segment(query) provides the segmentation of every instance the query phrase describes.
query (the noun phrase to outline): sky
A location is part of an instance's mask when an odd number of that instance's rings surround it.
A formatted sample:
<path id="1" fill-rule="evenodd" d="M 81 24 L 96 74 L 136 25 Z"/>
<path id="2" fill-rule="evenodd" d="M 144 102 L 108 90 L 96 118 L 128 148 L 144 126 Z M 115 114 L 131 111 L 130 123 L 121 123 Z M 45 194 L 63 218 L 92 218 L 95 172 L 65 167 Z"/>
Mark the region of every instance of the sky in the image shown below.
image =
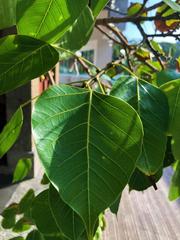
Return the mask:
<path id="1" fill-rule="evenodd" d="M 128 39 L 130 41 L 132 40 L 141 41 L 141 36 L 138 30 L 134 24 L 128 23 L 126 24 L 126 28 L 124 32 L 125 35 Z M 143 24 L 143 27 L 146 33 L 153 34 L 155 29 L 154 26 L 153 22 L 147 22 Z M 175 39 L 171 37 L 167 37 L 165 38 L 155 38 L 154 40 L 161 42 L 161 41 L 165 42 L 170 42 L 174 43 L 175 41 Z M 147 4 L 147 6 L 151 6 L 160 1 L 158 0 L 149 0 Z M 140 0 L 129 0 L 129 6 L 130 4 L 131 3 L 138 2 L 142 3 L 144 1 Z M 151 11 L 149 16 L 154 15 L 154 11 Z M 178 32 L 180 32 L 179 30 Z"/>

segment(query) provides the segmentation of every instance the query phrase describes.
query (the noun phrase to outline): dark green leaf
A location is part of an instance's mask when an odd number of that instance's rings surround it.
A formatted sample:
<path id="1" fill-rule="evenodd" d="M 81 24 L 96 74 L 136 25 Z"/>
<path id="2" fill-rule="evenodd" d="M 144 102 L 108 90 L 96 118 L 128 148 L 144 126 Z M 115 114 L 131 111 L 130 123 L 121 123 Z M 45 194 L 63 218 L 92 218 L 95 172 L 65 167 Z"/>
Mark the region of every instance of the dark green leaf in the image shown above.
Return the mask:
<path id="1" fill-rule="evenodd" d="M 15 17 L 16 1 L 14 0 L 2 0 L 0 4 L 1 4 L 0 9 L 0 29 L 2 29 L 10 27 L 14 25 L 15 25 L 16 15 Z"/>
<path id="2" fill-rule="evenodd" d="M 32 159 L 30 158 L 23 158 L 19 160 L 16 166 L 13 176 L 13 183 L 23 180 L 28 174 L 30 171 L 32 167 Z"/>
<path id="3" fill-rule="evenodd" d="M 42 185 L 46 185 L 50 183 L 50 181 L 45 173 L 44 172 L 42 179 L 41 178 L 41 183 Z"/>
<path id="4" fill-rule="evenodd" d="M 19 205 L 17 203 L 13 203 L 11 204 L 7 207 L 5 208 L 1 214 L 2 216 L 6 218 L 10 218 L 18 213 L 18 211 Z"/>
<path id="5" fill-rule="evenodd" d="M 126 101 L 134 107 L 137 111 L 142 121 L 144 129 L 144 135 L 142 153 L 140 157 L 137 162 L 137 167 L 143 172 L 147 175 L 153 175 L 162 167 L 166 148 L 166 142 L 167 140 L 166 133 L 168 125 L 168 117 L 169 119 L 168 110 L 168 105 L 166 97 L 161 90 L 146 82 L 138 79 L 134 77 L 127 76 L 119 79 L 112 89 L 111 94 L 120 98 Z"/>
<path id="6" fill-rule="evenodd" d="M 8 240 L 24 240 L 24 238 L 20 236 L 17 236 L 19 237 L 15 237 Z"/>
<path id="7" fill-rule="evenodd" d="M 25 0 L 27 1 L 22 0 L 18 0 L 17 11 L 17 19 L 18 33 L 22 35 L 26 35 L 52 43 L 58 41 L 68 30 L 74 23 L 84 9 L 88 5 L 88 0 L 77 0 L 73 2 L 65 0 L 49 0 L 43 1 Z"/>
<path id="8" fill-rule="evenodd" d="M 115 201 L 110 207 L 110 209 L 112 213 L 117 215 L 118 212 L 121 199 L 121 193 L 119 197 L 118 195 L 118 197 Z"/>
<path id="9" fill-rule="evenodd" d="M 29 222 L 29 220 L 24 217 L 22 218 L 16 222 L 15 226 L 13 227 L 13 231 L 17 233 L 23 232 L 29 230 L 31 227 L 31 222 Z"/>
<path id="10" fill-rule="evenodd" d="M 161 85 L 173 80 L 175 80 L 179 78 L 180 78 L 180 73 L 179 73 L 173 69 L 166 69 L 168 70 L 164 70 L 156 73 L 156 82 L 158 86 L 162 86 Z"/>
<path id="11" fill-rule="evenodd" d="M 172 144 L 171 146 L 172 137 L 169 137 L 168 135 L 167 142 L 166 150 L 163 166 L 164 168 L 167 167 L 171 166 L 175 161 L 175 159 L 172 152 Z"/>
<path id="12" fill-rule="evenodd" d="M 176 160 L 180 160 L 180 133 L 179 135 L 180 131 L 180 78 L 179 80 L 175 80 L 165 84 L 161 86 L 161 88 L 164 92 L 166 95 L 168 99 L 170 111 L 169 134 L 170 135 L 172 136 L 172 148 L 173 154 Z"/>
<path id="13" fill-rule="evenodd" d="M 23 115 L 22 108 L 19 108 L 15 113 L 7 124 L 4 128 L 0 134 L 0 158 L 2 158 L 5 153 L 11 148 L 16 141 L 20 134 L 23 122 Z"/>
<path id="14" fill-rule="evenodd" d="M 90 2 L 90 6 L 92 10 L 94 17 L 97 17 L 101 11 L 106 6 L 109 1 L 110 0 L 100 0 L 102 1 L 96 0 L 91 0 Z"/>
<path id="15" fill-rule="evenodd" d="M 139 117 L 132 107 L 123 101 L 116 98 L 87 90 L 64 85 L 52 87 L 41 96 L 36 102 L 32 118 L 33 132 L 39 156 L 47 174 L 52 183 L 56 186 L 63 200 L 78 213 L 86 224 L 89 239 L 92 239 L 95 224 L 100 213 L 106 209 L 117 197 L 124 188 L 128 181 L 131 174 L 134 169 L 137 159 L 141 151 L 142 135 L 142 125 Z"/>
<path id="16" fill-rule="evenodd" d="M 82 12 L 78 19 L 76 21 L 69 30 L 69 31 L 65 33 L 65 35 L 61 38 L 60 43 L 60 47 L 73 52 L 80 49 L 86 44 L 90 37 L 93 29 L 94 24 L 94 20 L 91 10 L 87 6 Z M 67 56 L 69 54 L 67 52 L 61 53 L 60 51 L 60 59 L 61 59 Z"/>
<path id="17" fill-rule="evenodd" d="M 24 196 L 21 200 L 19 204 L 19 213 L 21 213 L 19 214 L 24 213 L 30 209 L 32 205 L 32 203 L 35 197 L 34 190 L 32 189 L 30 189 Z"/>
<path id="18" fill-rule="evenodd" d="M 161 166 L 160 170 L 156 171 L 158 172 L 154 174 L 156 175 L 148 176 L 146 175 L 142 172 L 136 168 L 133 174 L 130 179 L 129 184 L 129 189 L 132 190 L 143 191 L 152 186 L 155 186 L 156 182 L 158 182 L 162 175 L 162 168 Z"/>
<path id="19" fill-rule="evenodd" d="M 0 55 L 0 95 L 20 86 L 48 71 L 50 69 L 56 64 L 59 58 L 58 53 L 55 49 L 46 43 L 39 40 L 24 36 L 13 35 L 0 39 L 0 44 L 1 48 Z"/>
<path id="20" fill-rule="evenodd" d="M 85 231 L 85 228 L 83 223 L 79 216 L 62 200 L 59 194 L 53 186 L 51 184 L 49 192 L 49 202 L 51 211 L 55 221 L 65 236 L 66 236 L 70 239 L 74 240 L 78 240 L 80 235 Z"/>
<path id="21" fill-rule="evenodd" d="M 46 190 L 42 192 L 37 196 L 36 197 L 33 204 L 32 212 L 32 216 L 35 221 L 37 227 L 40 232 L 44 234 L 51 234 L 60 232 L 56 223 L 53 218 L 49 204 L 48 195 L 48 191 L 50 190 Z"/>
<path id="22" fill-rule="evenodd" d="M 45 240 L 43 236 L 39 231 L 35 230 L 32 231 L 27 235 L 26 240 Z"/>
<path id="23" fill-rule="evenodd" d="M 171 182 L 169 192 L 169 200 L 173 201 L 174 200 L 175 200 L 180 197 L 180 161 L 177 161 L 174 168 L 174 174 L 171 180 Z"/>
<path id="24" fill-rule="evenodd" d="M 15 225 L 15 220 L 16 222 L 15 215 L 10 216 L 12 217 L 6 218 L 6 217 L 2 219 L 2 220 L 1 224 L 4 229 L 10 229 L 14 227 Z"/>

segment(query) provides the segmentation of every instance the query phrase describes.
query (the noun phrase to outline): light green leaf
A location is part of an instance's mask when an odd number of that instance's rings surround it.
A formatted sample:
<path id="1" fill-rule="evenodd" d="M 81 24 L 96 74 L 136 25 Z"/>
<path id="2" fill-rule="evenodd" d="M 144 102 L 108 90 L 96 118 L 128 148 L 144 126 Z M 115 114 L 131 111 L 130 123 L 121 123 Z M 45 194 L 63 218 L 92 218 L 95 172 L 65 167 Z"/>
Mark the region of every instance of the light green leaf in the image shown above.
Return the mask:
<path id="1" fill-rule="evenodd" d="M 39 39 L 52 43 L 57 42 L 68 30 L 73 24 L 80 15 L 88 3 L 88 0 L 78 0 L 74 1 L 60 0 L 40 0 L 36 1 L 32 0 L 18 0 L 17 9 L 17 23 L 18 33 L 22 35 L 27 35 Z"/>
<path id="2" fill-rule="evenodd" d="M 110 0 L 100 0 L 102 1 L 96 0 L 91 0 L 90 3 L 90 7 L 92 10 L 94 17 L 97 17 L 101 11 L 106 6 L 109 1 Z"/>
<path id="3" fill-rule="evenodd" d="M 147 175 L 154 175 L 162 166 L 166 148 L 166 142 L 167 140 L 166 133 L 168 126 L 168 103 L 166 97 L 162 91 L 150 84 L 142 80 L 140 80 L 135 77 L 127 76 L 118 80 L 112 89 L 111 94 L 122 99 L 126 101 L 134 107 L 137 111 L 142 121 L 144 129 L 144 137 L 143 142 L 142 153 L 140 157 L 137 162 L 137 167 L 143 172 Z"/>
<path id="4" fill-rule="evenodd" d="M 128 9 L 128 16 L 136 15 L 141 9 L 143 5 L 140 3 L 132 3 Z M 146 17 L 147 16 L 147 12 L 143 12 L 141 15 L 141 16 L 145 16 Z"/>
<path id="5" fill-rule="evenodd" d="M 21 106 L 15 113 L 10 120 L 5 126 L 0 134 L 0 158 L 2 158 L 5 153 L 11 148 L 18 138 L 20 134 L 23 122 L 23 114 Z"/>
<path id="6" fill-rule="evenodd" d="M 10 27 L 14 25 L 15 25 L 16 19 L 16 1 L 14 0 L 2 0 L 0 4 L 0 29 L 2 29 Z"/>
<path id="7" fill-rule="evenodd" d="M 20 86 L 25 84 L 29 81 L 43 74 L 53 67 L 57 63 L 59 58 L 58 53 L 55 49 L 46 43 L 39 40 L 24 36 L 11 35 L 7 37 L 0 39 L 0 44 L 1 48 L 0 55 L 0 95 Z"/>
<path id="8" fill-rule="evenodd" d="M 51 210 L 49 204 L 48 195 L 48 191 L 50 190 L 46 190 L 42 192 L 35 198 L 32 209 L 32 216 L 35 221 L 37 227 L 40 232 L 44 234 L 56 234 L 61 231 L 60 230 L 57 225 L 55 221 L 54 222 L 54 218 L 52 215 Z"/>
<path id="9" fill-rule="evenodd" d="M 13 174 L 13 183 L 23 180 L 28 174 L 30 171 L 32 167 L 32 159 L 30 158 L 23 158 L 19 160 L 16 166 L 15 170 Z"/>
<path id="10" fill-rule="evenodd" d="M 16 222 L 15 226 L 13 228 L 13 232 L 20 233 L 20 232 L 24 232 L 30 229 L 31 228 L 31 224 L 28 219 L 27 219 L 24 217 L 22 218 Z"/>
<path id="11" fill-rule="evenodd" d="M 160 179 L 162 175 L 162 168 L 163 170 L 162 166 L 155 174 L 156 175 L 148 176 L 143 173 L 142 173 L 137 167 L 133 173 L 129 182 L 129 188 L 130 192 L 132 190 L 143 191 L 152 186 L 156 186 L 155 185 Z"/>
<path id="12" fill-rule="evenodd" d="M 169 196 L 168 196 L 170 201 L 176 200 L 176 199 L 180 197 L 180 161 L 177 161 L 174 168 L 174 175 L 172 176 L 169 192 Z"/>
<path id="13" fill-rule="evenodd" d="M 65 236 L 66 236 L 70 239 L 74 240 L 78 240 L 79 238 L 85 230 L 84 224 L 83 223 L 80 217 L 61 199 L 60 195 L 52 185 L 51 184 L 49 191 L 49 203 L 51 211 L 55 221 Z"/>
<path id="14" fill-rule="evenodd" d="M 152 48 L 160 54 L 164 56 L 165 54 L 163 50 L 163 49 L 160 44 L 153 40 L 150 40 L 150 44 Z"/>
<path id="15" fill-rule="evenodd" d="M 170 111 L 170 116 L 169 131 L 169 135 L 173 136 L 172 137 L 172 149 L 174 156 L 176 160 L 180 160 L 180 133 L 179 135 L 180 131 L 180 78 L 179 80 L 175 80 L 167 83 L 161 86 L 161 88 L 164 92 L 166 95 L 168 99 Z"/>
<path id="16" fill-rule="evenodd" d="M 96 221 L 97 221 L 99 214 L 105 210 L 116 199 L 127 183 L 131 174 L 134 169 L 137 159 L 141 151 L 142 135 L 142 127 L 141 122 L 137 114 L 132 107 L 123 101 L 116 98 L 87 90 L 64 85 L 52 87 L 39 98 L 36 103 L 32 118 L 33 132 L 39 156 L 47 174 L 52 183 L 56 186 L 63 200 L 81 216 L 85 224 L 88 235 L 88 239 L 92 239 Z"/>
<path id="17" fill-rule="evenodd" d="M 156 73 L 156 82 L 158 86 L 160 86 L 164 84 L 173 80 L 180 79 L 180 73 L 179 73 L 173 69 L 166 69 L 168 70 L 164 70 Z"/>
<path id="18" fill-rule="evenodd" d="M 180 12 L 180 5 L 179 4 L 174 2 L 175 1 L 169 0 L 163 0 L 166 4 L 176 12 Z"/>
<path id="19" fill-rule="evenodd" d="M 81 49 L 88 41 L 91 35 L 93 29 L 94 23 L 94 18 L 90 9 L 88 8 L 90 7 L 86 7 L 81 13 L 78 19 L 77 19 L 69 30 L 69 31 L 65 33 L 65 35 L 61 38 L 60 43 L 60 47 L 61 47 L 70 51 L 74 52 L 77 50 Z M 63 53 L 60 53 L 60 59 L 64 58 L 64 55 L 67 56 L 67 54 L 65 51 L 63 55 Z"/>

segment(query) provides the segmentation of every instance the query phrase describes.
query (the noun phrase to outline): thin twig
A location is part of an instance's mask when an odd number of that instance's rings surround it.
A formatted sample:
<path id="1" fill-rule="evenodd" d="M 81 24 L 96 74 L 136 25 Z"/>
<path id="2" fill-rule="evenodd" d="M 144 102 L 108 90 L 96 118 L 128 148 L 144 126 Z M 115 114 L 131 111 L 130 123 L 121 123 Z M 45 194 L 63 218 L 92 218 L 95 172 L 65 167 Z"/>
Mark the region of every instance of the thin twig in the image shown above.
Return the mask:
<path id="1" fill-rule="evenodd" d="M 52 75 L 52 72 L 50 71 L 48 71 L 48 75 L 50 80 L 53 86 L 54 85 L 56 84 L 54 79 Z"/>

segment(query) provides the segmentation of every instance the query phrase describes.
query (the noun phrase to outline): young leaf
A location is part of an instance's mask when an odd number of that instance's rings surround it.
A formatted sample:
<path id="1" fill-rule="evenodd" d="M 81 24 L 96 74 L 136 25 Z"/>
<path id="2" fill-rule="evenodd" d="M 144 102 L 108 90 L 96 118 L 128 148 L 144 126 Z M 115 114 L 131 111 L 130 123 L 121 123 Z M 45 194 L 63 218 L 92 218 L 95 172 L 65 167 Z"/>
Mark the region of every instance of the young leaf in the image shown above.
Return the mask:
<path id="1" fill-rule="evenodd" d="M 28 219 L 27 219 L 24 217 L 22 218 L 16 222 L 15 226 L 13 227 L 13 231 L 17 233 L 23 232 L 29 230 L 31 228 L 31 224 Z"/>
<path id="2" fill-rule="evenodd" d="M 1 48 L 0 55 L 0 95 L 18 87 L 25 84 L 29 81 L 43 74 L 53 67 L 57 62 L 59 58 L 58 52 L 52 47 L 46 43 L 39 40 L 24 36 L 13 35 L 0 39 L 0 44 Z"/>
<path id="3" fill-rule="evenodd" d="M 174 172 L 174 174 L 171 180 L 171 182 L 169 192 L 169 200 L 171 201 L 175 200 L 180 197 L 180 161 L 177 161 L 175 165 Z"/>
<path id="4" fill-rule="evenodd" d="M 134 107 L 137 111 L 142 121 L 144 129 L 144 137 L 143 142 L 142 153 L 140 157 L 137 162 L 137 167 L 143 172 L 147 175 L 153 175 L 162 167 L 166 148 L 166 142 L 167 140 L 166 133 L 168 125 L 169 114 L 168 113 L 168 103 L 166 97 L 162 91 L 150 84 L 142 80 L 140 80 L 135 77 L 127 76 L 118 80 L 112 89 L 111 94 L 126 101 Z"/>
<path id="5" fill-rule="evenodd" d="M 169 134 L 172 136 L 172 149 L 174 156 L 176 160 L 180 160 L 180 133 L 179 135 L 180 131 L 180 78 L 179 80 L 175 80 L 167 83 L 161 86 L 161 88 L 164 92 L 166 95 L 168 99 L 170 111 Z"/>
<path id="6" fill-rule="evenodd" d="M 15 183 L 22 180 L 27 176 L 30 171 L 32 167 L 32 159 L 30 158 L 23 158 L 19 160 L 16 166 L 13 176 L 13 183 Z"/>
<path id="7" fill-rule="evenodd" d="M 92 10 L 94 17 L 97 17 L 101 11 L 106 6 L 109 1 L 110 0 L 100 0 L 102 1 L 96 0 L 91 0 L 90 3 L 90 7 Z"/>
<path id="8" fill-rule="evenodd" d="M 17 9 L 17 23 L 18 33 L 22 35 L 26 35 L 52 43 L 58 41 L 68 30 L 74 23 L 84 9 L 88 5 L 88 0 L 78 0 L 74 1 L 60 0 L 49 0 L 43 1 L 25 0 L 27 1 L 22 0 L 18 0 Z"/>
<path id="9" fill-rule="evenodd" d="M 10 229 L 14 227 L 15 225 L 15 220 L 16 222 L 15 215 L 10 216 L 12 217 L 7 217 L 3 218 L 1 224 L 4 229 Z"/>
<path id="10" fill-rule="evenodd" d="M 123 101 L 116 98 L 87 90 L 63 85 L 59 86 L 55 86 L 46 91 L 36 102 L 32 118 L 33 132 L 39 156 L 44 167 L 48 177 L 58 190 L 63 200 L 81 216 L 85 224 L 88 235 L 88 239 L 92 239 L 94 230 L 95 224 L 100 213 L 104 211 L 118 196 L 125 186 L 134 169 L 138 157 L 141 151 L 142 137 L 143 132 L 141 122 L 137 114 L 132 107 Z"/>
<path id="11" fill-rule="evenodd" d="M 142 4 L 140 3 L 132 3 L 128 9 L 128 16 L 136 15 L 141 9 L 142 8 Z M 144 12 L 140 15 L 146 17 L 147 16 L 147 12 Z"/>
<path id="12" fill-rule="evenodd" d="M 2 29 L 10 27 L 14 25 L 15 25 L 16 15 L 16 1 L 12 0 L 4 0 L 6 1 L 1 1 L 0 12 L 0 20 L 1 18 L 0 25 L 0 29 Z"/>
<path id="13" fill-rule="evenodd" d="M 155 174 L 156 175 L 148 176 L 146 175 L 137 168 L 136 168 L 131 177 L 129 183 L 129 188 L 130 192 L 132 190 L 143 191 L 152 186 L 155 186 L 156 182 L 158 182 L 160 179 L 162 175 L 162 168 L 163 170 L 162 166 Z"/>
<path id="14" fill-rule="evenodd" d="M 51 184 L 49 191 L 49 202 L 50 208 L 52 212 L 54 219 L 58 226 L 61 230 L 64 235 L 68 237 L 68 239 L 74 240 L 78 240 L 81 235 L 85 230 L 84 224 L 83 223 L 80 217 L 61 199 L 60 195 L 52 185 Z"/>
<path id="15" fill-rule="evenodd" d="M 23 112 L 21 106 L 15 113 L 7 124 L 3 129 L 1 133 L 0 134 L 0 158 L 2 158 L 5 153 L 11 148 L 16 141 L 20 134 L 23 122 Z"/>

